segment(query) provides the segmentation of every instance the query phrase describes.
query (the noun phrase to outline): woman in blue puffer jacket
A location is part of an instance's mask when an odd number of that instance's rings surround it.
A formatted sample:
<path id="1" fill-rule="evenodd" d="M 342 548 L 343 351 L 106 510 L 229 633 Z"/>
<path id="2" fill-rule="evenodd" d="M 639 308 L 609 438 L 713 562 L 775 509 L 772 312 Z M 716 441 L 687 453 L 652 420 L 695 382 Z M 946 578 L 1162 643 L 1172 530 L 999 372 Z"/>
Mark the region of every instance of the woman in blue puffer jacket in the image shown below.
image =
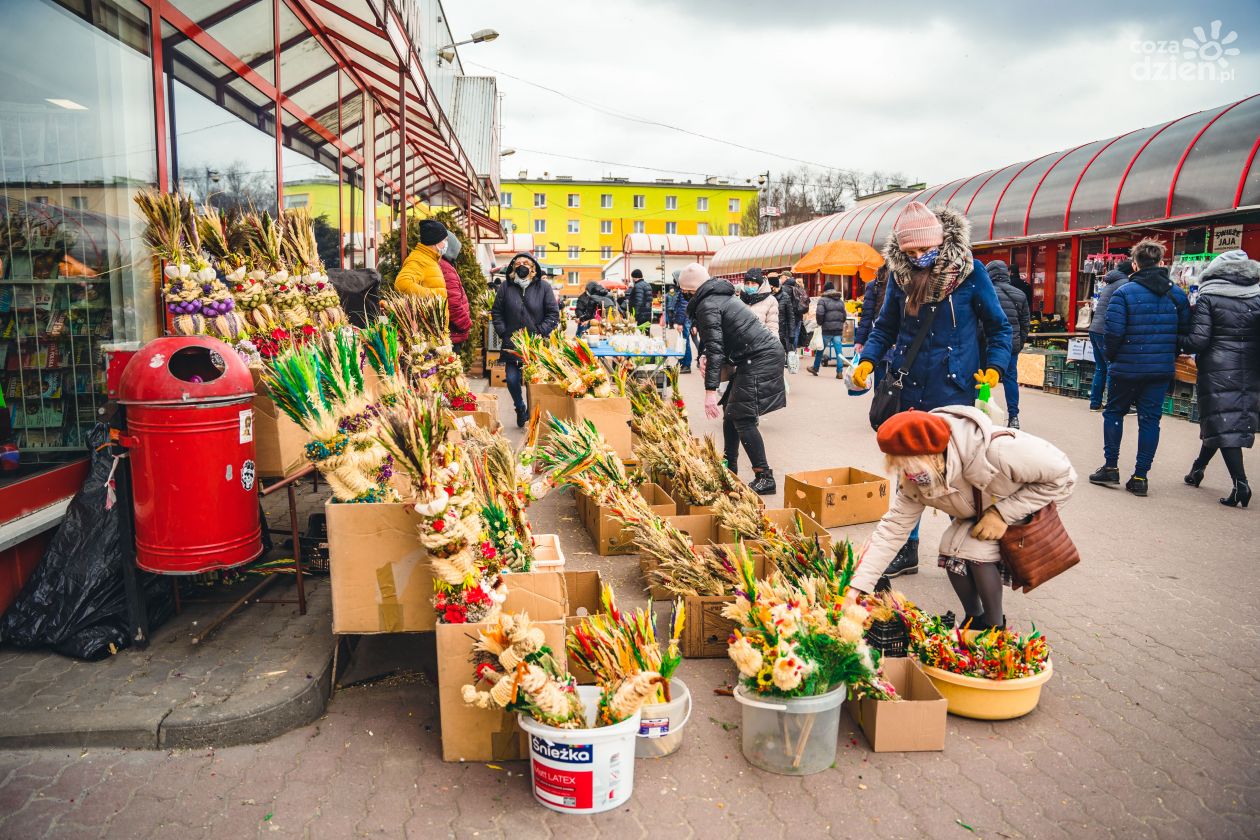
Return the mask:
<path id="1" fill-rule="evenodd" d="M 863 390 L 874 367 L 872 360 L 888 359 L 894 372 L 902 367 L 924 317 L 935 311 L 931 329 L 903 381 L 901 408 L 927 411 L 951 405 L 973 405 L 977 381 L 996 387 L 1010 360 L 1012 329 L 983 264 L 972 256 L 969 239 L 970 225 L 964 214 L 946 206 L 932 210 L 920 202 L 910 202 L 898 217 L 884 251 L 889 278 L 883 304 L 862 350 L 862 360 L 853 372 L 853 384 Z M 889 577 L 916 573 L 918 561 L 918 528 L 885 572 Z"/>

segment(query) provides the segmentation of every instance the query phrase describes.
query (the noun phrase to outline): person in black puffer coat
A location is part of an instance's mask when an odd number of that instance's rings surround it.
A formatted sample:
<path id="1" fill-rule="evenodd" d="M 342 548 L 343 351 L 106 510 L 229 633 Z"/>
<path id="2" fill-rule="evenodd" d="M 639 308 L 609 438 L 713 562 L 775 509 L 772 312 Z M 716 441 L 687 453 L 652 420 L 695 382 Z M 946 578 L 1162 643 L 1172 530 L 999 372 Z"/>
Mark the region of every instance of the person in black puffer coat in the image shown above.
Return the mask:
<path id="1" fill-rule="evenodd" d="M 843 378 L 843 365 L 840 360 L 844 327 L 847 320 L 847 311 L 842 294 L 830 281 L 815 306 L 815 317 L 817 328 L 822 332 L 823 349 L 816 352 L 810 373 L 817 376 L 828 347 L 833 348 L 836 358 L 836 378 Z"/>
<path id="2" fill-rule="evenodd" d="M 1030 307 L 1027 296 L 1017 287 L 1013 285 L 1007 264 L 1000 260 L 992 260 L 986 267 L 1003 311 L 1006 315 L 1012 331 L 1010 361 L 1002 377 L 1008 412 L 1008 424 L 1010 428 L 1019 428 L 1018 356 L 1030 333 Z"/>
<path id="3" fill-rule="evenodd" d="M 505 268 L 508 280 L 496 295 L 491 312 L 493 328 L 502 342 L 506 384 L 514 403 L 518 429 L 528 421 L 528 412 L 522 389 L 522 361 L 514 352 L 512 335 L 523 329 L 534 335 L 547 336 L 559 326 L 559 309 L 552 286 L 544 277 L 540 264 L 530 253 L 517 253 Z"/>
<path id="4" fill-rule="evenodd" d="M 1196 354 L 1198 373 L 1197 388 L 1200 411 L 1201 452 L 1184 481 L 1198 487 L 1208 463 L 1219 448 L 1234 484 L 1230 496 L 1220 500 L 1223 505 L 1247 507 L 1252 494 L 1243 465 L 1242 449 L 1252 447 L 1260 420 L 1260 263 L 1250 260 L 1243 250 L 1224 253 L 1212 261 L 1199 280 L 1198 300 L 1192 315 L 1190 331 L 1184 342 L 1185 349 Z"/>
<path id="5" fill-rule="evenodd" d="M 755 475 L 749 486 L 760 495 L 771 495 L 778 491 L 758 426 L 758 416 L 786 407 L 786 389 L 782 373 L 783 351 L 778 339 L 736 295 L 734 286 L 726 280 L 709 277 L 704 266 L 694 262 L 681 270 L 679 281 L 681 289 L 692 294 L 687 317 L 698 330 L 705 391 L 705 413 L 711 420 L 724 415 L 723 430 L 725 456 L 730 470 L 738 474 L 738 451 L 742 444 L 752 464 Z M 726 392 L 719 402 L 718 391 L 724 366 L 734 366 Z"/>
<path id="6" fill-rule="evenodd" d="M 607 317 L 607 313 L 616 308 L 616 304 L 606 288 L 596 281 L 591 281 L 577 301 L 575 309 L 575 317 L 578 323 L 577 336 L 582 336 L 587 330 L 591 321 L 598 317 L 602 319 Z"/>
<path id="7" fill-rule="evenodd" d="M 635 269 L 632 273 L 633 284 L 627 294 L 628 313 L 633 313 L 637 326 L 651 323 L 653 314 L 652 309 L 653 294 L 651 286 L 644 278 L 641 270 Z"/>

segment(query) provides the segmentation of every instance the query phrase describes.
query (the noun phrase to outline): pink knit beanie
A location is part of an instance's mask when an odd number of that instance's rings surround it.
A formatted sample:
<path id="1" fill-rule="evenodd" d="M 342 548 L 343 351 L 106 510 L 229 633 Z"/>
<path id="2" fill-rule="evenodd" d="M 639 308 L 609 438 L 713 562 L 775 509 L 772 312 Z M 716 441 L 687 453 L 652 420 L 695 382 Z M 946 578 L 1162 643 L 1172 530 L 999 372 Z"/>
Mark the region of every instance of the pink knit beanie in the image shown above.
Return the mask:
<path id="1" fill-rule="evenodd" d="M 694 292 L 710 278 L 708 271 L 702 264 L 692 262 L 679 271 L 678 284 L 684 292 Z"/>
<path id="2" fill-rule="evenodd" d="M 913 201 L 904 208 L 894 223 L 893 230 L 899 248 L 930 248 L 940 246 L 943 242 L 943 228 L 940 220 L 934 212 L 921 202 Z"/>

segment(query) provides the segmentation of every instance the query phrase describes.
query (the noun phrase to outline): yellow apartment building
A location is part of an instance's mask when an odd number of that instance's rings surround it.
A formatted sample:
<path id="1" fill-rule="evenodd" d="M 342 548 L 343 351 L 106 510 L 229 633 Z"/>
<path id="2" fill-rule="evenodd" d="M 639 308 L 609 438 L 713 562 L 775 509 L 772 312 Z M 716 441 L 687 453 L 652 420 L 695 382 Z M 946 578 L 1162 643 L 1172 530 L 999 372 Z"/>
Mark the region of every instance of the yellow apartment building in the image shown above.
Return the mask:
<path id="1" fill-rule="evenodd" d="M 695 182 L 663 179 L 647 182 L 611 177 L 598 180 L 583 180 L 555 176 L 541 179 L 504 179 L 501 184 L 500 217 L 506 234 L 532 234 L 535 255 L 544 265 L 562 270 L 564 296 L 578 296 L 590 280 L 599 280 L 604 266 L 621 254 L 627 234 L 635 233 L 726 236 L 739 234 L 741 218 L 758 187 L 715 178 Z"/>

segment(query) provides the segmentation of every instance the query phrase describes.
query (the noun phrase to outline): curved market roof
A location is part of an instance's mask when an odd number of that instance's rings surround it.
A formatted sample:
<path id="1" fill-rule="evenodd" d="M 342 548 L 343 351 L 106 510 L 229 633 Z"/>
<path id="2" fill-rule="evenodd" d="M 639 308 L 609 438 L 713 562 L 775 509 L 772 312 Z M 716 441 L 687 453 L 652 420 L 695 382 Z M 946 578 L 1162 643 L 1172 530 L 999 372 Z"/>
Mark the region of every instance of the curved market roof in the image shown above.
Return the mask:
<path id="1" fill-rule="evenodd" d="M 713 275 L 738 274 L 752 267 L 785 269 L 818 244 L 836 239 L 858 240 L 882 248 L 901 209 L 915 199 L 933 206 L 945 203 L 965 213 L 972 223 L 972 241 L 977 245 L 1043 238 L 1070 233 L 1113 229 L 1208 216 L 1260 205 L 1260 165 L 1256 161 L 1260 140 L 1260 93 L 1239 101 L 1124 134 L 905 194 L 737 242 L 718 251 L 709 269 Z"/>
<path id="2" fill-rule="evenodd" d="M 627 235 L 624 241 L 623 250 L 625 254 L 659 254 L 663 252 L 668 255 L 688 255 L 705 256 L 712 255 L 726 246 L 740 241 L 740 237 L 697 235 L 657 234 L 633 233 Z"/>

